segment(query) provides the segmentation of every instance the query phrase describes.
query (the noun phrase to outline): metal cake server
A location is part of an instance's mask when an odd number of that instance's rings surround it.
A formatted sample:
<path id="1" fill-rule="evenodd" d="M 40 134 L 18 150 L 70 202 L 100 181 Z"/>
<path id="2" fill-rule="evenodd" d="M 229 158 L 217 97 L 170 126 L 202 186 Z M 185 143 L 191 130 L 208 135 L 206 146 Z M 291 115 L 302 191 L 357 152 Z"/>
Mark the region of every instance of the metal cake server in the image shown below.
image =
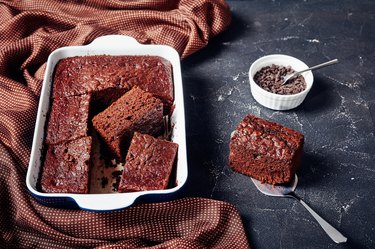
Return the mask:
<path id="1" fill-rule="evenodd" d="M 251 178 L 253 182 L 259 191 L 269 196 L 282 197 L 288 197 L 293 198 L 300 202 L 310 213 L 317 221 L 322 228 L 333 241 L 337 243 L 345 243 L 348 239 L 344 236 L 336 229 L 327 222 L 321 217 L 312 209 L 299 197 L 294 193 L 296 187 L 298 182 L 298 178 L 296 174 L 294 178 L 290 183 L 281 185 L 273 185 L 261 182 L 253 178 Z"/>

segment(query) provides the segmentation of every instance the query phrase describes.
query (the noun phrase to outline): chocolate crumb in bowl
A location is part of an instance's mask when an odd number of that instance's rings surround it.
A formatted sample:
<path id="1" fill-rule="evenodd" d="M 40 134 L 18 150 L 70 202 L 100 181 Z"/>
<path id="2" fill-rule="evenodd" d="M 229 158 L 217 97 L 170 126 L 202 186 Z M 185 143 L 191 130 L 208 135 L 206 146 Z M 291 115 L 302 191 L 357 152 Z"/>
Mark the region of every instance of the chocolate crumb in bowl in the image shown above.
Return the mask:
<path id="1" fill-rule="evenodd" d="M 283 85 L 283 77 L 294 72 L 296 72 L 289 66 L 283 66 L 272 64 L 271 66 L 267 66 L 262 68 L 254 74 L 254 80 L 260 87 L 269 92 L 277 94 L 285 95 L 289 95 L 298 93 L 304 91 L 306 88 L 306 83 L 304 77 L 300 75 L 289 80 L 288 83 Z"/>

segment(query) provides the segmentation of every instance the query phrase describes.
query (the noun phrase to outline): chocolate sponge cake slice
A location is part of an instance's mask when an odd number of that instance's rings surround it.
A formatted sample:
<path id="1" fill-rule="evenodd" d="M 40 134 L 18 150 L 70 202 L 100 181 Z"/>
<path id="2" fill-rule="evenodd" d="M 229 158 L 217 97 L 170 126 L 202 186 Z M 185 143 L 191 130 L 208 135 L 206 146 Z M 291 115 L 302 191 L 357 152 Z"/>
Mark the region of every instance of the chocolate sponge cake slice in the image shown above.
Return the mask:
<path id="1" fill-rule="evenodd" d="M 53 99 L 53 103 L 52 105 L 48 123 L 46 139 L 45 140 L 46 144 L 56 144 L 86 136 L 88 135 L 88 126 L 89 108 L 91 99 L 91 95 L 86 94 L 80 96 L 60 97 Z"/>
<path id="2" fill-rule="evenodd" d="M 40 183 L 42 191 L 49 193 L 77 193 L 84 194 L 88 193 L 89 187 L 89 176 L 91 152 L 92 141 L 92 137 L 83 137 L 78 139 L 55 145 L 48 145 Z"/>
<path id="3" fill-rule="evenodd" d="M 156 135 L 161 132 L 163 125 L 163 102 L 149 93 L 136 86 L 122 96 L 106 109 L 95 116 L 92 120 L 93 126 L 114 156 L 122 161 L 124 158 L 122 149 L 124 144 L 128 144 L 130 141 L 135 131 L 152 135 Z"/>
<path id="4" fill-rule="evenodd" d="M 155 138 L 149 135 L 135 132 L 133 137 L 126 157 L 126 161 L 120 183 L 118 189 L 119 192 L 128 192 L 152 190 L 159 190 L 167 188 L 169 179 L 176 156 L 178 145 L 175 143 Z"/>
<path id="5" fill-rule="evenodd" d="M 254 178 L 258 180 L 272 184 L 280 184 L 288 182 L 293 179 L 295 173 L 299 166 L 301 156 L 303 150 L 304 136 L 300 133 L 276 123 L 264 120 L 255 116 L 249 114 L 241 121 L 237 128 L 232 134 L 230 142 L 230 147 L 229 162 L 230 166 L 233 170 Z"/>

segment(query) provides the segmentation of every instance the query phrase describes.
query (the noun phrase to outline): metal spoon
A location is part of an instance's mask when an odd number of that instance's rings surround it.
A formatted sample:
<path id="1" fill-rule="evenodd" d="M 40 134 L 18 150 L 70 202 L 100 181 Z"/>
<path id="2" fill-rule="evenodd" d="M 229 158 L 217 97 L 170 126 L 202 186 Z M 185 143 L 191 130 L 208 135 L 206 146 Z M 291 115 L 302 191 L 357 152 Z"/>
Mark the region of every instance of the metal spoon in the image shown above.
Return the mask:
<path id="1" fill-rule="evenodd" d="M 283 78 L 283 82 L 282 85 L 286 84 L 290 79 L 301 74 L 302 73 L 311 70 L 313 70 L 328 66 L 334 64 L 338 63 L 338 59 L 334 59 L 324 63 L 316 65 L 312 67 L 287 75 Z"/>
<path id="2" fill-rule="evenodd" d="M 294 193 L 296 187 L 298 182 L 298 178 L 296 174 L 294 178 L 290 183 L 283 185 L 273 185 L 265 183 L 261 183 L 261 182 L 255 179 L 251 178 L 258 190 L 266 195 L 278 197 L 288 197 L 293 198 L 300 202 L 310 213 L 317 221 L 322 228 L 333 241 L 337 243 L 345 243 L 348 239 L 344 236 L 337 230 L 327 222 L 321 217 L 313 210 L 299 197 Z"/>

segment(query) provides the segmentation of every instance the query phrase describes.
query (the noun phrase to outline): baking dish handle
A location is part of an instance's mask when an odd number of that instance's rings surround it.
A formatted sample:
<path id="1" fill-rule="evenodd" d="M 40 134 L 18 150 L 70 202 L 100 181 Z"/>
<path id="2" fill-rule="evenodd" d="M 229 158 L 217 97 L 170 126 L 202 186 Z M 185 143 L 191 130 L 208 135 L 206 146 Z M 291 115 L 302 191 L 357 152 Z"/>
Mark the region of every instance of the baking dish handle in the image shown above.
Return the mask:
<path id="1" fill-rule="evenodd" d="M 128 207 L 133 204 L 135 200 L 139 197 L 139 193 L 135 192 L 133 193 L 126 193 L 126 198 L 122 197 L 120 193 L 106 194 L 100 194 L 78 195 L 74 196 L 73 198 L 81 209 L 93 211 L 109 211 L 121 209 Z"/>
<path id="2" fill-rule="evenodd" d="M 112 47 L 124 47 L 125 44 L 126 46 L 133 45 L 140 45 L 136 39 L 132 37 L 123 35 L 105 35 L 107 36 L 102 36 L 95 39 L 89 44 L 86 46 L 90 47 L 93 46 L 96 48 L 101 47 L 105 48 Z"/>

